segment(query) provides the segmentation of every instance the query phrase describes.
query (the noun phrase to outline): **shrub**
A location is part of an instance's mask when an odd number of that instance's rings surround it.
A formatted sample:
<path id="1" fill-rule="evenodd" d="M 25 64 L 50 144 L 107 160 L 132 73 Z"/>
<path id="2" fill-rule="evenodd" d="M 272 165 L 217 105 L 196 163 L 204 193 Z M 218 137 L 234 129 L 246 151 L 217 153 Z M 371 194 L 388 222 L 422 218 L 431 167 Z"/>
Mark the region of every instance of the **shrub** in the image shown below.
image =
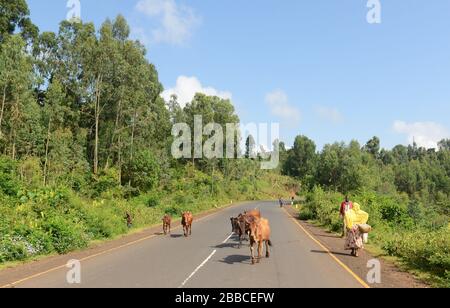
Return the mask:
<path id="1" fill-rule="evenodd" d="M 48 233 L 52 241 L 52 245 L 58 254 L 63 254 L 69 252 L 73 250 L 87 247 L 88 239 L 84 232 L 83 227 L 60 216 L 54 216 L 49 219 L 43 223 L 42 227 L 44 231 Z"/>
<path id="2" fill-rule="evenodd" d="M 383 248 L 391 255 L 400 257 L 410 265 L 430 271 L 438 276 L 444 282 L 448 284 L 450 283 L 449 277 L 450 267 L 450 231 L 444 228 L 440 230 L 432 232 L 422 229 L 405 232 L 398 232 L 391 238 L 384 243 Z"/>
<path id="3" fill-rule="evenodd" d="M 112 190 L 118 187 L 119 185 L 119 173 L 116 169 L 112 168 L 105 170 L 100 173 L 99 177 L 95 179 L 94 178 L 93 189 L 93 197 L 98 197 L 102 195 L 104 193 L 110 190 Z"/>
<path id="4" fill-rule="evenodd" d="M 28 187 L 32 187 L 35 188 L 39 187 L 42 183 L 43 175 L 40 164 L 40 159 L 36 157 L 27 157 L 20 162 L 20 174 L 22 175 L 22 179 Z"/>
<path id="5" fill-rule="evenodd" d="M 86 232 L 89 236 L 90 239 L 101 239 L 110 238 L 121 233 L 125 233 L 126 229 L 125 223 L 124 216 L 114 212 L 106 206 L 102 206 L 100 207 L 95 207 L 87 211 L 87 212 L 84 218 L 84 223 L 86 228 Z"/>
<path id="6" fill-rule="evenodd" d="M 150 195 L 152 196 L 149 196 L 146 202 L 146 206 L 150 208 L 153 208 L 159 206 L 160 202 L 160 200 L 159 196 L 155 195 Z"/>
<path id="7" fill-rule="evenodd" d="M 316 219 L 315 213 L 312 211 L 311 207 L 310 207 L 305 206 L 301 207 L 299 214 L 299 218 L 302 220 L 311 220 Z"/>
<path id="8" fill-rule="evenodd" d="M 68 206 L 70 204 L 69 199 L 69 193 L 66 189 L 62 188 L 42 188 L 34 190 L 27 190 L 29 191 L 22 190 L 18 192 L 18 196 L 22 204 L 29 202 L 31 202 L 41 208 L 48 206 L 55 208 Z"/>
<path id="9" fill-rule="evenodd" d="M 180 192 L 176 194 L 174 198 L 174 203 L 181 207 L 183 207 L 190 206 L 194 204 L 194 198 L 189 194 L 181 192 Z"/>
<path id="10" fill-rule="evenodd" d="M 22 260 L 26 259 L 28 256 L 26 244 L 20 238 L 14 237 L 8 234 L 4 234 L 0 240 L 0 262 L 5 262 L 9 261 Z"/>
<path id="11" fill-rule="evenodd" d="M 134 159 L 127 164 L 124 169 L 123 178 L 124 183 L 130 183 L 132 187 L 139 189 L 142 192 L 147 192 L 154 188 L 158 185 L 160 176 L 160 167 L 157 160 L 151 152 L 147 150 L 137 153 Z"/>
<path id="12" fill-rule="evenodd" d="M 1 192 L 9 196 L 16 196 L 21 188 L 21 184 L 16 175 L 17 163 L 9 158 L 4 156 L 0 156 L 0 192 Z"/>

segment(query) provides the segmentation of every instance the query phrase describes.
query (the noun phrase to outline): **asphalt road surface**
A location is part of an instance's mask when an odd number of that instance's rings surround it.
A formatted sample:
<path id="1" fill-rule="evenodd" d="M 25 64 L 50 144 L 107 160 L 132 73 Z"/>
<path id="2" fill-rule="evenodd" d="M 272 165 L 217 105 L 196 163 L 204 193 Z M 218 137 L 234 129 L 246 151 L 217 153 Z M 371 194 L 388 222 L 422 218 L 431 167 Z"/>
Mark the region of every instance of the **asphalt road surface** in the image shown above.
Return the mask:
<path id="1" fill-rule="evenodd" d="M 81 284 L 68 284 L 66 276 L 69 269 L 63 268 L 27 280 L 14 287 L 48 288 L 68 288 L 72 287 L 95 288 L 217 288 L 303 288 L 316 287 L 333 288 L 338 287 L 361 288 L 362 284 L 327 253 L 321 253 L 322 247 L 312 240 L 276 202 L 256 202 L 226 209 L 198 221 L 194 220 L 192 237 L 185 239 L 181 228 L 174 229 L 171 236 L 158 236 L 89 259 L 81 262 Z M 260 264 L 251 265 L 250 252 L 247 241 L 239 250 L 237 246 L 237 239 L 231 233 L 230 217 L 236 216 L 241 212 L 259 207 L 264 217 L 270 219 L 273 246 L 270 259 L 263 258 Z"/>

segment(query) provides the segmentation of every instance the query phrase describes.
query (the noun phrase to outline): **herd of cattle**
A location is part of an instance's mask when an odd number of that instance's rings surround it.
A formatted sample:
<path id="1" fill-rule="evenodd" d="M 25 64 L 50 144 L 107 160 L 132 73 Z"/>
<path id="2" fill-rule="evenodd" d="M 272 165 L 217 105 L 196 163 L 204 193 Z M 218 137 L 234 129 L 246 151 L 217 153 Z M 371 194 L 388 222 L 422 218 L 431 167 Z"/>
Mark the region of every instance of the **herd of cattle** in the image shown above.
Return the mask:
<path id="1" fill-rule="evenodd" d="M 271 231 L 269 221 L 261 216 L 261 212 L 257 209 L 241 214 L 237 217 L 231 219 L 232 231 L 239 236 L 239 249 L 242 244 L 242 240 L 248 238 L 250 242 L 250 248 L 251 252 L 252 264 L 259 263 L 262 256 L 263 244 L 265 244 L 266 250 L 266 258 L 269 258 L 270 256 L 269 246 L 272 246 L 272 243 L 270 239 Z M 257 245 L 258 253 L 258 257 L 255 259 L 254 248 L 255 243 Z"/>
<path id="2" fill-rule="evenodd" d="M 270 258 L 269 246 L 273 246 L 270 239 L 271 231 L 269 221 L 261 216 L 260 210 L 256 209 L 239 214 L 237 217 L 232 217 L 231 219 L 232 232 L 239 237 L 239 248 L 241 248 L 243 240 L 248 240 L 250 243 L 250 247 L 252 264 L 259 263 L 262 257 L 263 247 L 264 243 L 266 247 L 266 258 Z M 193 214 L 190 212 L 184 212 L 182 215 L 182 219 L 181 224 L 182 224 L 185 238 L 192 235 Z M 163 229 L 164 235 L 170 234 L 172 218 L 166 214 L 163 218 Z M 256 258 L 254 248 L 255 244 L 257 247 L 258 256 Z"/>

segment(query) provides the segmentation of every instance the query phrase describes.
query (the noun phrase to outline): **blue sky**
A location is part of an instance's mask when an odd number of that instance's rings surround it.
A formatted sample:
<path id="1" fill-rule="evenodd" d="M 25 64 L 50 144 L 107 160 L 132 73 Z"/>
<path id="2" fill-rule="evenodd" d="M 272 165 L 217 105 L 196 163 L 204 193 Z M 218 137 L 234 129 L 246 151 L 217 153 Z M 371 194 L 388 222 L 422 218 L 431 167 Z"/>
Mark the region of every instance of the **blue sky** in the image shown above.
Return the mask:
<path id="1" fill-rule="evenodd" d="M 94 1 L 80 0 L 82 21 L 94 21 L 98 26 L 108 17 L 113 18 L 120 13 L 128 19 L 135 38 L 141 39 L 147 46 L 149 60 L 156 65 L 167 95 L 174 92 L 186 100 L 196 91 L 232 98 L 242 122 L 281 122 L 281 138 L 290 146 L 296 135 L 303 134 L 315 140 L 319 148 L 330 142 L 356 139 L 363 143 L 375 135 L 381 137 L 383 147 L 391 147 L 397 144 L 408 144 L 414 138 L 421 146 L 434 147 L 437 140 L 450 136 L 450 2 L 446 0 L 423 1 L 419 0 L 381 0 L 381 24 L 369 24 L 366 19 L 368 0 L 245 0 L 125 0 L 121 1 L 101 0 Z M 67 17 L 67 0 L 28 0 L 33 21 L 44 31 L 57 31 L 59 22 Z"/>

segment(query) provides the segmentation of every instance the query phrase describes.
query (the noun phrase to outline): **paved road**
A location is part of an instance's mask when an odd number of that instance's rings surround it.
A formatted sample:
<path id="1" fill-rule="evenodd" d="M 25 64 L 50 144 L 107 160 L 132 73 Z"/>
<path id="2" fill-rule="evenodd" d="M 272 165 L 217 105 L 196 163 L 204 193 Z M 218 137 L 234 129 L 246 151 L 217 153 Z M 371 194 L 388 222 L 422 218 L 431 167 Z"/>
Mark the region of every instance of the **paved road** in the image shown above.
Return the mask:
<path id="1" fill-rule="evenodd" d="M 66 281 L 67 268 L 62 268 L 23 282 L 15 287 L 55 287 L 59 288 L 72 287 L 94 288 L 117 287 L 132 288 L 136 287 L 203 288 L 272 288 L 347 287 L 358 288 L 363 287 L 357 280 L 326 253 L 321 253 L 323 249 L 303 232 L 296 224 L 291 217 L 274 202 L 258 202 L 226 209 L 193 224 L 193 236 L 187 239 L 183 237 L 181 228 L 172 231 L 172 236 L 158 236 L 81 262 L 81 285 L 69 285 Z M 230 217 L 244 211 L 260 206 L 263 216 L 270 220 L 272 231 L 272 241 L 274 245 L 270 259 L 263 259 L 260 264 L 252 266 L 249 248 L 244 244 L 241 249 L 237 248 L 236 238 L 231 235 Z"/>

